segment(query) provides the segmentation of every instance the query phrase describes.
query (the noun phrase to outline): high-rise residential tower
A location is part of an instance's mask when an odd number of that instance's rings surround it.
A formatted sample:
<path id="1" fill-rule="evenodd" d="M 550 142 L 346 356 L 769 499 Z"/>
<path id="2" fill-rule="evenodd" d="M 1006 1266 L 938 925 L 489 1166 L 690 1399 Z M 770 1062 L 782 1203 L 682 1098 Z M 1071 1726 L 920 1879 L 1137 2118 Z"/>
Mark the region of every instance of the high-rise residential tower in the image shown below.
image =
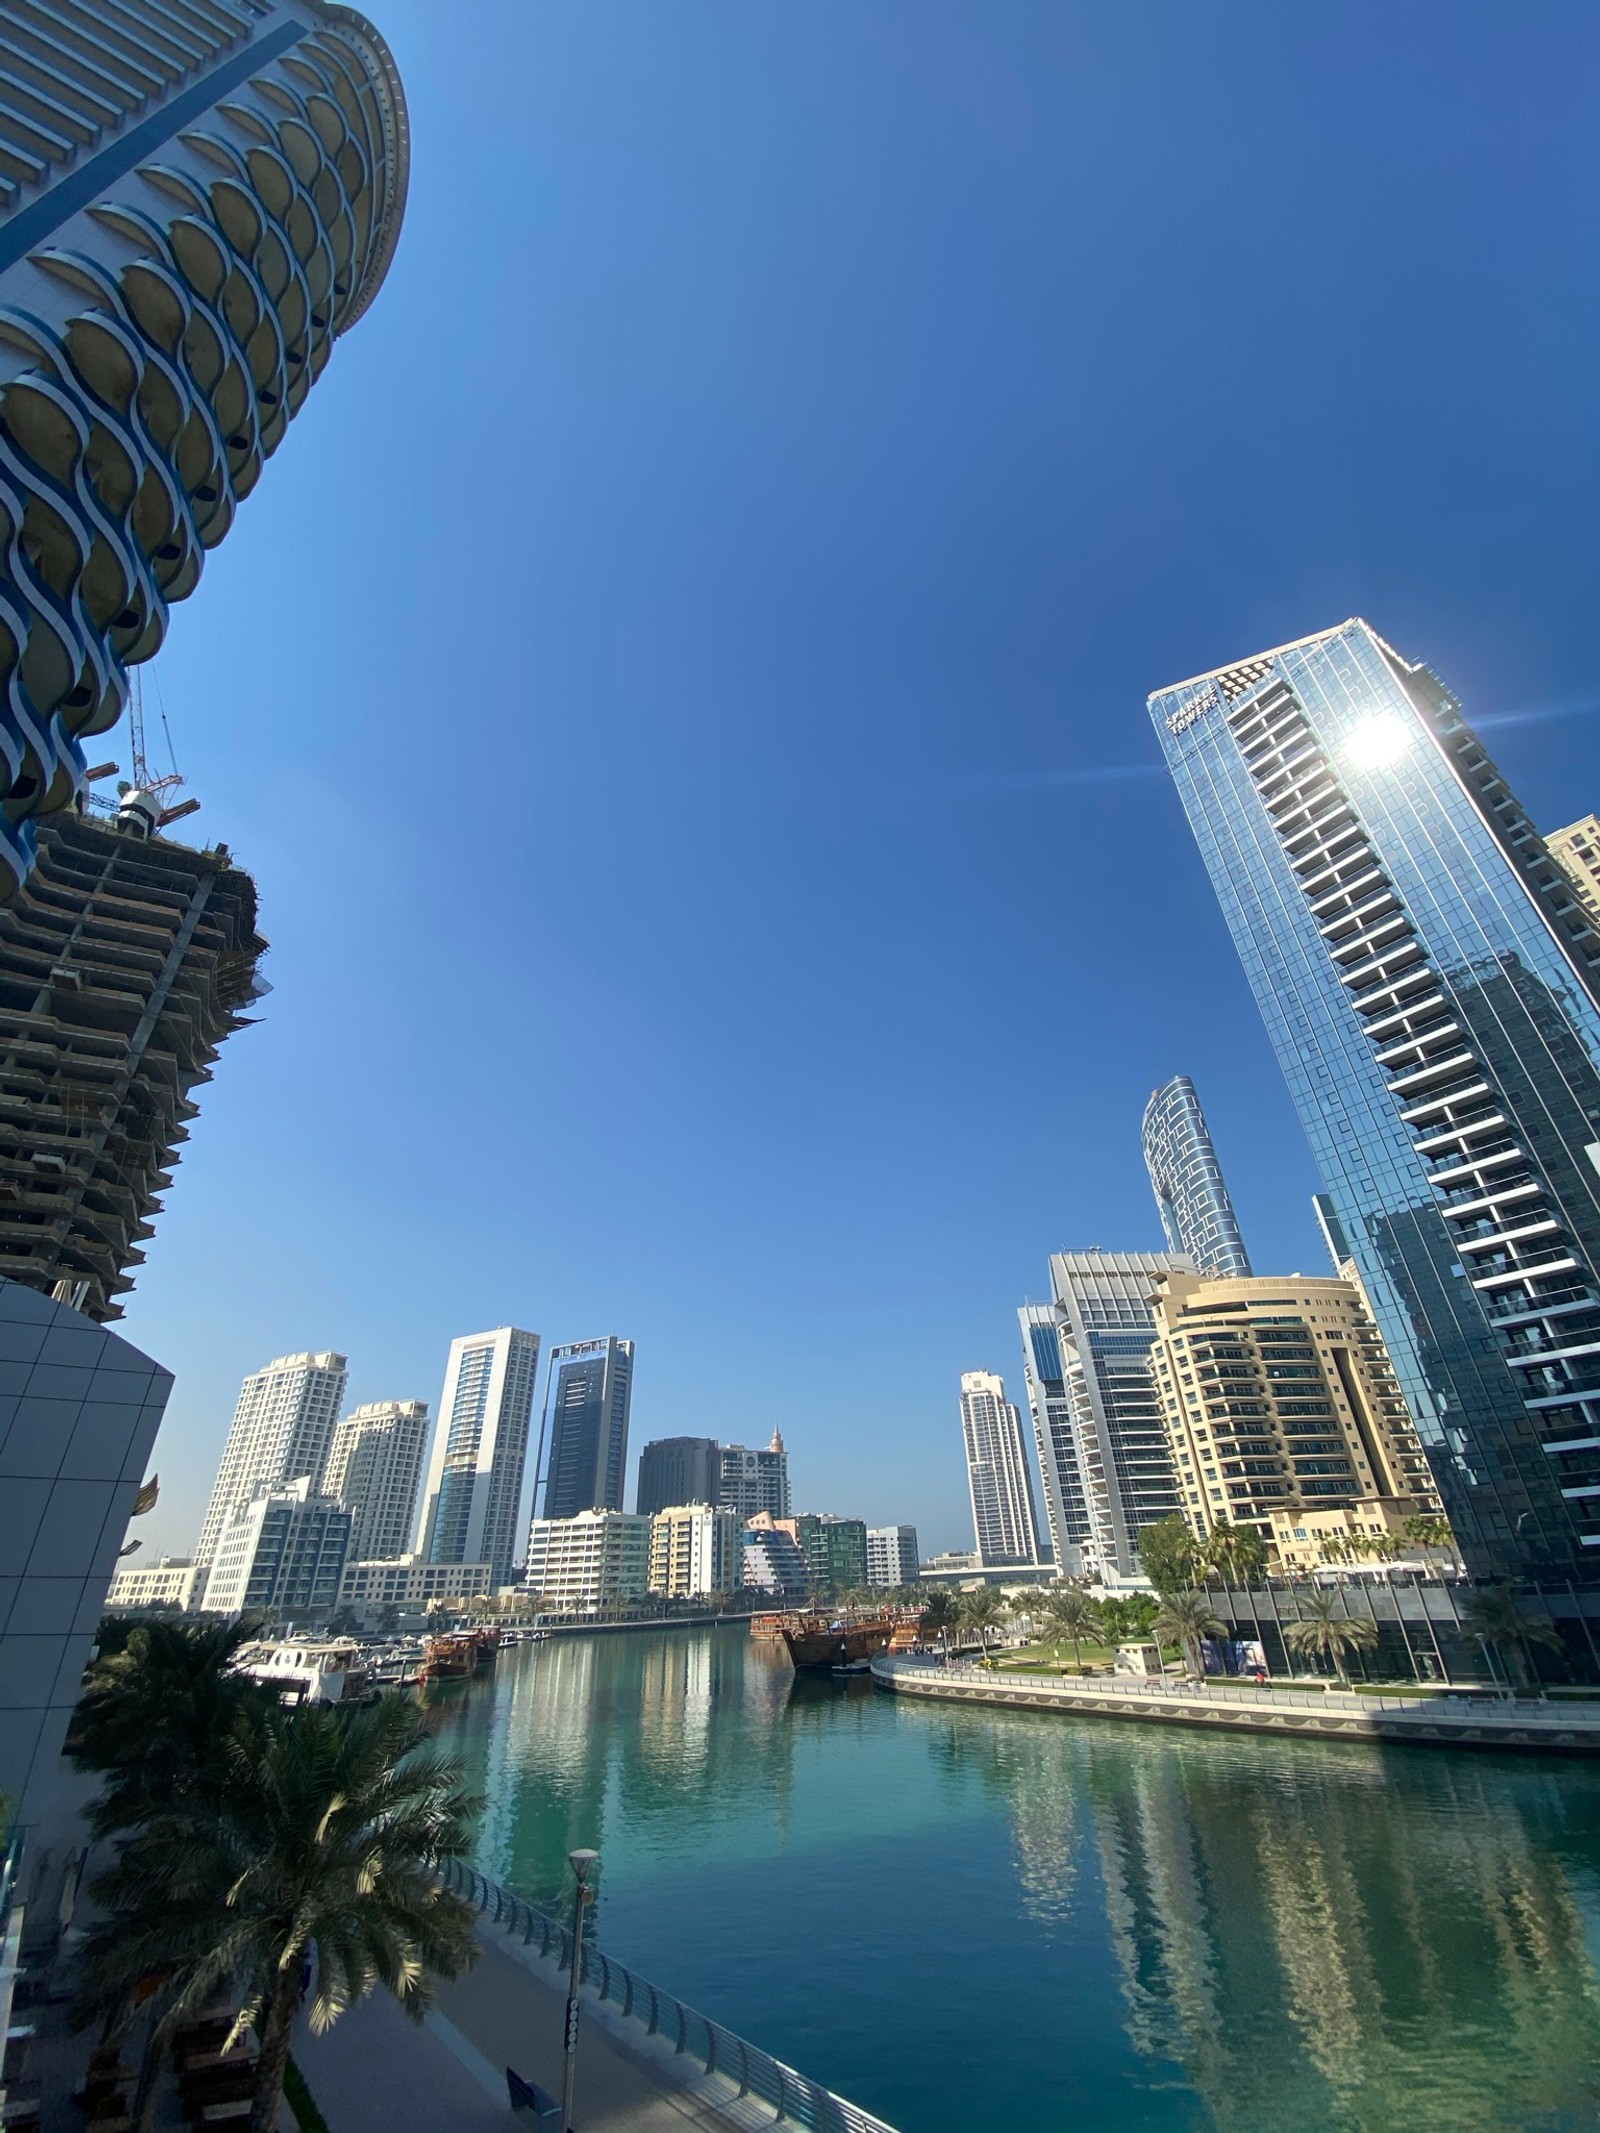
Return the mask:
<path id="1" fill-rule="evenodd" d="M 1302 1568 L 1357 1546 L 1391 1554 L 1403 1550 L 1407 1518 L 1434 1518 L 1442 1506 L 1375 1322 L 1355 1281 L 1298 1276 L 1212 1278 L 1172 1272 L 1156 1292 L 1154 1370 L 1175 1464 L 1182 1512 L 1201 1541 L 1221 1523 L 1254 1529 L 1284 1567 Z"/>
<path id="2" fill-rule="evenodd" d="M 324 1491 L 344 1504 L 352 1518 L 349 1554 L 352 1561 L 392 1560 L 404 1554 L 414 1527 L 428 1425 L 428 1405 L 420 1401 L 386 1401 L 358 1406 L 336 1425 L 324 1480 Z"/>
<path id="3" fill-rule="evenodd" d="M 209 1567 L 223 1529 L 250 1501 L 305 1478 L 313 1495 L 322 1491 L 337 1416 L 346 1388 L 348 1361 L 342 1353 L 322 1351 L 292 1354 L 274 1360 L 244 1380 L 195 1553 L 196 1563 Z"/>
<path id="4" fill-rule="evenodd" d="M 963 1372 L 960 1383 L 960 1407 L 976 1549 L 982 1567 L 1038 1565 L 1041 1556 L 1027 1453 L 1018 1408 L 1006 1398 L 1003 1378 L 989 1371 Z"/>
<path id="5" fill-rule="evenodd" d="M 563 1519 L 591 1509 L 621 1510 L 624 1491 L 634 1358 L 634 1342 L 612 1336 L 551 1349 L 546 1425 L 549 1433 L 549 1458 L 544 1490 L 543 1516 Z"/>
<path id="6" fill-rule="evenodd" d="M 495 1590 L 510 1581 L 540 1351 L 540 1335 L 515 1328 L 503 1327 L 452 1342 L 429 1463 L 416 1552 L 426 1564 L 488 1562 Z"/>
<path id="7" fill-rule="evenodd" d="M 60 812 L 36 830 L 37 865 L 0 911 L 0 1272 L 58 1296 L 100 1322 L 119 1317 L 176 1163 L 221 1044 L 244 1023 L 260 990 L 255 885 L 222 846 L 200 851 L 166 838 L 129 795 L 114 819 Z"/>
<path id="8" fill-rule="evenodd" d="M 1545 841 L 1548 851 L 1566 874 L 1592 922 L 1600 926 L 1600 818 L 1592 813 L 1565 827 L 1546 834 Z"/>
<path id="9" fill-rule="evenodd" d="M 77 0 L 32 0 L 6 13 L 0 87 L 0 512 L 7 556 L 0 577 L 0 901 L 33 866 L 32 820 L 68 807 L 86 779 L 82 742 L 114 726 L 127 698 L 127 670 L 161 647 L 171 603 L 187 597 L 342 334 L 365 312 L 389 268 L 403 212 L 408 174 L 408 124 L 399 78 L 383 40 L 356 10 L 312 0 L 143 0 L 109 10 Z"/>
<path id="10" fill-rule="evenodd" d="M 1117 1578 L 1139 1574 L 1138 1531 L 1181 1508 L 1175 1471 L 1151 1363 L 1155 1327 L 1151 1296 L 1169 1271 L 1195 1271 L 1185 1254 L 1089 1252 L 1053 1255 L 1050 1263 L 1054 1305 L 1025 1307 L 1021 1314 L 1025 1373 L 1044 1482 L 1048 1520 L 1059 1571 Z"/>
<path id="11" fill-rule="evenodd" d="M 1586 909 L 1442 684 L 1355 620 L 1156 693 L 1150 710 L 1266 1024 L 1469 1567 L 1479 1574 L 1593 1575 L 1600 1566 L 1600 947 Z"/>
<path id="12" fill-rule="evenodd" d="M 721 1501 L 721 1448 L 715 1439 L 678 1437 L 648 1443 L 641 1450 L 638 1470 L 636 1512 L 649 1516 L 672 1506 L 684 1504 L 715 1505 Z"/>
<path id="13" fill-rule="evenodd" d="M 1220 1276 L 1249 1276 L 1251 1268 L 1233 1208 L 1194 1084 L 1187 1075 L 1178 1075 L 1151 1095 L 1143 1117 L 1141 1145 L 1170 1251 L 1187 1254 L 1203 1273 Z"/>
<path id="14" fill-rule="evenodd" d="M 791 1500 L 786 1451 L 781 1433 L 775 1428 L 768 1448 L 733 1445 L 722 1446 L 719 1500 L 747 1519 L 763 1512 L 776 1519 L 789 1516 Z"/>

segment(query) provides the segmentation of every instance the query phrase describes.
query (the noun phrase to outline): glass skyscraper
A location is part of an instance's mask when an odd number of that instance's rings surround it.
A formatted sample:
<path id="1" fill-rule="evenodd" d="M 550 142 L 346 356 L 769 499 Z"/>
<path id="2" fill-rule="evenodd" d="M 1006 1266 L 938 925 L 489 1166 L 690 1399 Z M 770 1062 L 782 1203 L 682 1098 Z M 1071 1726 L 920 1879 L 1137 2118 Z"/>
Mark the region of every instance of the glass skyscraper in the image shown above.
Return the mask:
<path id="1" fill-rule="evenodd" d="M 1149 708 L 1324 1179 L 1324 1213 L 1356 1262 L 1470 1568 L 1479 1574 L 1575 1576 L 1600 1566 L 1600 1080 L 1600 943 L 1582 904 L 1442 683 L 1357 620 L 1156 693 Z"/>
<path id="2" fill-rule="evenodd" d="M 1152 1094 L 1143 1117 L 1142 1149 L 1170 1250 L 1188 1254 L 1202 1273 L 1219 1277 L 1251 1275 L 1250 1263 L 1197 1093 L 1189 1076 L 1179 1075 Z"/>
<path id="3" fill-rule="evenodd" d="M 1136 1537 L 1144 1527 L 1183 1508 L 1152 1361 L 1156 1329 L 1152 1297 L 1168 1271 L 1194 1272 L 1186 1255 L 1094 1251 L 1051 1256 L 1052 1306 L 1025 1305 L 1020 1314 L 1026 1380 L 1055 1562 L 1062 1574 L 1130 1578 L 1140 1571 Z"/>
<path id="4" fill-rule="evenodd" d="M 613 1336 L 552 1349 L 548 1397 L 549 1463 L 544 1490 L 543 1516 L 567 1519 L 590 1509 L 621 1510 L 625 1479 L 634 1353 L 633 1341 Z"/>

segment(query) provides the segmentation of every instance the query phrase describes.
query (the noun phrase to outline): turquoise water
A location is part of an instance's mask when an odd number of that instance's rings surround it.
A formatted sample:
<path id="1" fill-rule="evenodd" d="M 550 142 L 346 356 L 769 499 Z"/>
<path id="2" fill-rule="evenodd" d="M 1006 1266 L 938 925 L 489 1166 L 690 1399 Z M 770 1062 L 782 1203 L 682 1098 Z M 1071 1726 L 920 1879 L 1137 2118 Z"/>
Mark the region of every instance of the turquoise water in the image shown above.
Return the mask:
<path id="1" fill-rule="evenodd" d="M 565 1638 L 505 1655 L 496 1673 L 435 1708 L 487 1797 L 478 1864 L 514 1890 L 549 1907 L 560 1899 L 566 1851 L 583 1843 L 602 1852 L 599 1942 L 683 1999 L 911 2133 L 1513 2133 L 1574 2133 L 1600 2124 L 1600 1768 L 1580 1763 L 1190 1735 L 1042 1714 L 954 1711 L 827 1679 L 797 1682 L 786 1662 L 736 1629 Z"/>

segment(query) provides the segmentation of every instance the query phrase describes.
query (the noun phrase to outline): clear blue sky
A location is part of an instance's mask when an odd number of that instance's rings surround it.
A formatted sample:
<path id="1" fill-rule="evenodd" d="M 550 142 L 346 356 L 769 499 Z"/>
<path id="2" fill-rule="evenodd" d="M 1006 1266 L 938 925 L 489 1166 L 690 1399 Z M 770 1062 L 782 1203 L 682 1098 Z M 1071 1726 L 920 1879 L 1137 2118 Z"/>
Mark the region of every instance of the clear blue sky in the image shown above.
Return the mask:
<path id="1" fill-rule="evenodd" d="M 178 1374 L 146 1549 L 191 1541 L 242 1374 L 283 1350 L 345 1348 L 354 1398 L 437 1397 L 450 1337 L 511 1320 L 561 1341 L 620 1331 L 639 1342 L 633 1442 L 684 1431 L 760 1442 L 781 1423 L 801 1505 L 919 1524 L 927 1547 L 967 1543 L 955 1380 L 976 1365 L 1019 1378 L 1015 1305 L 1045 1292 L 1052 1248 L 1158 1244 L 1136 1133 L 1147 1091 L 1178 1069 L 1199 1083 L 1258 1266 L 1318 1266 L 1310 1161 L 1146 722 L 1149 689 L 1361 612 L 1483 714 L 1542 713 L 1492 734 L 1511 779 L 1547 828 L 1600 803 L 1600 641 L 1596 628 L 1600 14 L 1591 5 L 949 4 L 781 0 L 370 0 L 406 76 L 415 138 L 411 206 L 389 285 L 336 357 L 175 627 L 156 671 L 207 834 L 228 839 L 259 879 L 274 995 L 220 1059 L 125 1327 Z"/>

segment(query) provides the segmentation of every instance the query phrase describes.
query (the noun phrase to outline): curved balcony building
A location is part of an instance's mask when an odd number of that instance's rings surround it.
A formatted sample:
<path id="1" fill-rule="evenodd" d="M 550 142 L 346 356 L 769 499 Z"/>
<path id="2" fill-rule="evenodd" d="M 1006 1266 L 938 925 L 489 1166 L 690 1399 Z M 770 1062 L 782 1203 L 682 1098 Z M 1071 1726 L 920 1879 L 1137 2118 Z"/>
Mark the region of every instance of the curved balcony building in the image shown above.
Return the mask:
<path id="1" fill-rule="evenodd" d="M 116 725 L 127 695 L 126 670 L 160 648 L 171 603 L 187 596 L 325 365 L 334 342 L 369 306 L 393 256 L 406 195 L 409 138 L 401 82 L 382 38 L 357 11 L 322 0 L 10 0 L 0 21 L 0 901 L 11 894 L 33 864 L 33 820 L 70 804 L 84 783 L 84 741 Z"/>
<path id="2" fill-rule="evenodd" d="M 1203 1274 L 1249 1277 L 1251 1268 L 1239 1226 L 1194 1084 L 1187 1075 L 1178 1075 L 1151 1094 L 1142 1121 L 1142 1149 L 1170 1251 L 1189 1255 Z"/>

